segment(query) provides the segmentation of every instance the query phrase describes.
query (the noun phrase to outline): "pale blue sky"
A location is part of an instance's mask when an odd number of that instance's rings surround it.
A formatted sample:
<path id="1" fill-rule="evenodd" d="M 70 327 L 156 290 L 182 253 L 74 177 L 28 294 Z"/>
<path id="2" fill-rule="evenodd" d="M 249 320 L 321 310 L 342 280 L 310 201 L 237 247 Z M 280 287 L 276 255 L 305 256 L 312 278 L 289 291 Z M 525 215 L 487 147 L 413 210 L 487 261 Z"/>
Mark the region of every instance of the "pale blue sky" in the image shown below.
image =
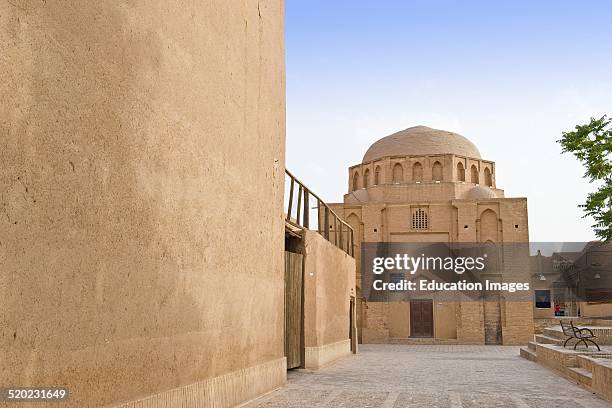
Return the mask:
<path id="1" fill-rule="evenodd" d="M 557 140 L 563 131 L 594 116 L 612 112 L 612 1 L 511 1 L 507 2 L 461 1 L 306 1 L 286 0 L 287 107 L 287 167 L 328 202 L 340 201 L 347 188 L 347 167 L 360 162 L 368 146 L 383 136 L 411 126 L 424 125 L 462 133 L 477 145 L 483 158 L 497 162 L 497 184 L 510 196 L 527 196 L 529 206 L 530 237 L 532 241 L 580 241 L 594 239 L 589 220 L 581 218 L 582 212 L 576 207 L 592 188 L 582 177 L 583 169 L 570 155 L 561 155 Z"/>

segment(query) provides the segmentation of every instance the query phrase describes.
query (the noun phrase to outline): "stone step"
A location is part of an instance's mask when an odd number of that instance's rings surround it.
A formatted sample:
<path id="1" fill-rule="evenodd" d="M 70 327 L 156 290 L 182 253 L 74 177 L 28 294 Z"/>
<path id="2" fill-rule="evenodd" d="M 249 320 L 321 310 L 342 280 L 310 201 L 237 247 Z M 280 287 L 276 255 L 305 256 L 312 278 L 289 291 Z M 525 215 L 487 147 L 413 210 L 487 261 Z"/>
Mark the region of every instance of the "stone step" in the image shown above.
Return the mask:
<path id="1" fill-rule="evenodd" d="M 591 386 L 592 380 L 592 373 L 588 370 L 584 368 L 580 367 L 566 367 L 567 373 L 569 377 L 587 386 Z"/>
<path id="2" fill-rule="evenodd" d="M 560 339 L 565 339 L 566 337 L 560 329 L 548 327 L 543 329 L 543 334 L 549 337 Z"/>
<path id="3" fill-rule="evenodd" d="M 577 356 L 576 361 L 576 366 L 580 368 L 584 369 L 590 372 L 592 372 L 593 368 L 593 363 L 591 359 L 589 357 L 585 356 Z"/>
<path id="4" fill-rule="evenodd" d="M 557 338 L 542 334 L 538 334 L 540 335 L 535 335 L 535 339 L 537 343 L 544 344 L 557 344 L 555 345 L 563 344 L 563 340 Z"/>
<path id="5" fill-rule="evenodd" d="M 537 362 L 537 357 L 536 352 L 530 349 L 525 347 L 521 347 L 520 350 L 520 356 L 531 361 Z"/>
<path id="6" fill-rule="evenodd" d="M 531 341 L 533 342 L 528 342 L 527 346 L 529 347 L 527 348 L 535 352 L 536 350 L 536 348 L 537 342 L 535 342 Z"/>

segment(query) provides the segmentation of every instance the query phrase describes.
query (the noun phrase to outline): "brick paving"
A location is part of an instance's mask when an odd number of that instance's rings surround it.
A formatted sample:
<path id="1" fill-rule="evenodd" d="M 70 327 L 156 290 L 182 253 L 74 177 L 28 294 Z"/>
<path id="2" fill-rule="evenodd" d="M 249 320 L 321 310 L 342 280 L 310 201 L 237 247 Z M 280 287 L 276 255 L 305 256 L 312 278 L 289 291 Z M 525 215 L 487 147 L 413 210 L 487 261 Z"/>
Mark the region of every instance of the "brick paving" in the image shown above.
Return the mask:
<path id="1" fill-rule="evenodd" d="M 591 408 L 608 407 L 612 405 L 578 385 L 537 364 L 519 357 L 519 348 L 504 346 L 420 345 L 360 345 L 360 353 L 347 357 L 328 367 L 318 370 L 293 370 L 288 372 L 288 382 L 286 386 L 246 405 L 249 408 L 308 408 L 313 407 L 390 408 L 414 407 L 457 408 L 553 408 Z"/>

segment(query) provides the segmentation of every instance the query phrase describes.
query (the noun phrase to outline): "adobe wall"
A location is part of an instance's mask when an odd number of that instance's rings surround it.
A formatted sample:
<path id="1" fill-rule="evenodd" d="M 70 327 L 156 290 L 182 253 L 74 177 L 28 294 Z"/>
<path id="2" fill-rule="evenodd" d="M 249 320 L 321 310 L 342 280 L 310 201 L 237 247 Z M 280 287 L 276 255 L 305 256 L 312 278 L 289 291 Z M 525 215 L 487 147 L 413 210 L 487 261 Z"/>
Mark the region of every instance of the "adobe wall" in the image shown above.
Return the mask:
<path id="1" fill-rule="evenodd" d="M 587 318 L 608 318 L 612 317 L 612 303 L 599 303 L 579 302 L 579 305 L 581 316 Z"/>
<path id="2" fill-rule="evenodd" d="M 231 2 L 220 0 L 187 4 L 175 1 L 121 2 L 46 1 L 42 2 L 0 2 L 0 274 L 0 384 L 26 386 L 67 386 L 72 394 L 67 407 L 114 405 L 162 393 L 148 400 L 147 406 L 178 406 L 187 398 L 197 399 L 205 406 L 232 406 L 283 384 L 286 378 L 283 344 L 283 202 L 285 113 L 283 1 Z"/>
<path id="3" fill-rule="evenodd" d="M 304 324 L 305 368 L 318 368 L 350 353 L 349 329 L 350 323 L 350 298 L 356 294 L 355 289 L 356 263 L 354 259 L 328 241 L 315 231 L 304 230 Z"/>

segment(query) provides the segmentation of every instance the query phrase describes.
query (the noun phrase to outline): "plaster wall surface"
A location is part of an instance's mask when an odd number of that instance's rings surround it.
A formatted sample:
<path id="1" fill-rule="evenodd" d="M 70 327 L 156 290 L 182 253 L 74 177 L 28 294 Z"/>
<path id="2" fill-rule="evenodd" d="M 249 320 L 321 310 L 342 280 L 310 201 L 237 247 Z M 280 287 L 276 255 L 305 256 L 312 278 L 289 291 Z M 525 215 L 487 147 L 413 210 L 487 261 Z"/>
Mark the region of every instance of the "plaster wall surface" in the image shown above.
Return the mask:
<path id="1" fill-rule="evenodd" d="M 304 340 L 306 352 L 306 368 L 321 366 L 340 356 L 350 352 L 349 334 L 350 320 L 350 298 L 355 296 L 355 284 L 356 268 L 355 259 L 348 255 L 323 237 L 315 231 L 304 230 Z M 316 356 L 309 360 L 308 354 Z"/>
<path id="2" fill-rule="evenodd" d="M 233 405 L 283 383 L 286 377 L 283 348 L 283 236 L 282 201 L 284 174 L 285 95 L 283 29 L 284 1 L 233 2 L 213 0 L 202 3 L 170 1 L 93 2 L 48 0 L 44 2 L 0 1 L 0 384 L 26 386 L 67 386 L 72 394 L 68 406 L 80 407 L 113 405 L 204 382 L 206 387 L 194 389 L 194 399 L 204 392 L 215 407 Z"/>

